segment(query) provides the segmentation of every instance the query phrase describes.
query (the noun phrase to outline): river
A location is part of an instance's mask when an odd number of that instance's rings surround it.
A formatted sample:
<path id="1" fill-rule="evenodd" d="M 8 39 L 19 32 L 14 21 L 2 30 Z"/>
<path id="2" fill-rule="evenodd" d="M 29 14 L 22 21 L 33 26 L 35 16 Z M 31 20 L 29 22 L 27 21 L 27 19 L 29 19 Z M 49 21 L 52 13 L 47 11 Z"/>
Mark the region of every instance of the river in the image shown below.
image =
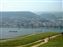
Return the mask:
<path id="1" fill-rule="evenodd" d="M 37 33 L 44 32 L 49 32 L 47 31 L 54 32 L 63 32 L 63 29 L 55 28 L 0 28 L 0 39 L 7 38 L 11 38 L 19 36 L 21 36 L 29 34 Z M 12 32 L 12 31 L 16 31 L 17 32 Z M 11 32 L 10 33 L 10 31 L 11 31 Z"/>

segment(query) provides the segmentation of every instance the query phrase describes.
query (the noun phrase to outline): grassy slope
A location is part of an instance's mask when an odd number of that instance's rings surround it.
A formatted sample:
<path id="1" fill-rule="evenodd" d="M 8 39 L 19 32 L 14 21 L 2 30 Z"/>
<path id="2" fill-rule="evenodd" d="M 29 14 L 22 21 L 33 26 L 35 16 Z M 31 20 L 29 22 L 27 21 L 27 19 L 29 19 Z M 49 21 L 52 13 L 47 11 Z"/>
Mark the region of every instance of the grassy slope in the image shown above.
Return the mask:
<path id="1" fill-rule="evenodd" d="M 0 46 L 3 47 L 12 47 L 22 45 L 28 44 L 36 41 L 44 38 L 50 36 L 57 34 L 58 33 L 50 32 L 46 32 L 46 33 L 34 34 L 36 35 L 28 36 L 29 37 L 20 38 L 20 37 L 14 40 L 3 42 L 1 43 L 0 41 Z"/>
<path id="2" fill-rule="evenodd" d="M 51 40 L 46 44 L 39 46 L 42 47 L 63 47 L 63 36 L 58 36 L 60 37 L 56 37 L 56 38 Z"/>

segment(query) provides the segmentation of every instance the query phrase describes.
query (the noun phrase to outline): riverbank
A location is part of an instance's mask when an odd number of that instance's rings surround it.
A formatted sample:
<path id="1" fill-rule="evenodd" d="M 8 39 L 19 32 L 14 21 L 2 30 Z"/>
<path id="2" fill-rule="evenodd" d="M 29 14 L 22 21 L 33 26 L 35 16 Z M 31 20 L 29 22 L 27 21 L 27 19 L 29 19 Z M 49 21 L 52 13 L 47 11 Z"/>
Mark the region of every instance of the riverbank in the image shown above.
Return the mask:
<path id="1" fill-rule="evenodd" d="M 25 37 L 26 36 L 20 37 L 18 37 L 12 40 L 6 41 L 4 42 L 0 42 L 0 46 L 5 47 L 14 47 L 24 45 L 35 42 L 36 41 L 43 39 L 47 37 L 52 36 L 60 33 L 54 32 L 44 32 L 46 33 L 41 33 L 30 35 L 29 35 Z"/>

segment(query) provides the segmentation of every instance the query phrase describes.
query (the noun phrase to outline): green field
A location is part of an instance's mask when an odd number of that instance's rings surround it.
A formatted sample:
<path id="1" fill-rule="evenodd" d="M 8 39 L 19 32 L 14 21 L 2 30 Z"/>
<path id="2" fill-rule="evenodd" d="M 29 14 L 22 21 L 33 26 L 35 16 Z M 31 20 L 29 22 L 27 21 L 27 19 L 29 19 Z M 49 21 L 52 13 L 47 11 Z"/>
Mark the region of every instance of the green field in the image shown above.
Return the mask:
<path id="1" fill-rule="evenodd" d="M 51 40 L 46 44 L 39 46 L 40 47 L 63 47 L 63 36 L 58 36 L 60 37 L 57 37 Z"/>
<path id="2" fill-rule="evenodd" d="M 28 36 L 27 34 L 27 36 L 19 37 L 15 38 L 15 39 L 4 42 L 0 42 L 0 47 L 12 47 L 24 45 L 35 42 L 36 41 L 43 39 L 47 37 L 49 37 L 60 33 L 52 32 L 47 32 L 45 33 L 40 33 Z M 35 45 L 33 44 L 32 44 L 30 45 Z M 42 47 L 41 45 L 40 47 Z M 58 41 L 59 41 L 59 40 L 58 39 Z M 40 43 L 40 42 L 39 41 L 39 43 Z"/>

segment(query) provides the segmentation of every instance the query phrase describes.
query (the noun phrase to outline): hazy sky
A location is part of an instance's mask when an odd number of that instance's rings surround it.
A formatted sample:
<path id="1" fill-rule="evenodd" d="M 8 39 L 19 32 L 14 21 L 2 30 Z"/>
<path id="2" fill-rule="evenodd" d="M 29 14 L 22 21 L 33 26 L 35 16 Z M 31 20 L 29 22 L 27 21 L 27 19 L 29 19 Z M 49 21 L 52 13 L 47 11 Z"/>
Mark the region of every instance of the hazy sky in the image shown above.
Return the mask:
<path id="1" fill-rule="evenodd" d="M 63 11 L 62 7 L 63 7 L 62 5 L 63 3 L 61 0 L 0 0 L 0 11 L 31 11 L 35 12 L 42 11 Z M 62 2 L 62 3 L 61 4 L 61 2 Z"/>

